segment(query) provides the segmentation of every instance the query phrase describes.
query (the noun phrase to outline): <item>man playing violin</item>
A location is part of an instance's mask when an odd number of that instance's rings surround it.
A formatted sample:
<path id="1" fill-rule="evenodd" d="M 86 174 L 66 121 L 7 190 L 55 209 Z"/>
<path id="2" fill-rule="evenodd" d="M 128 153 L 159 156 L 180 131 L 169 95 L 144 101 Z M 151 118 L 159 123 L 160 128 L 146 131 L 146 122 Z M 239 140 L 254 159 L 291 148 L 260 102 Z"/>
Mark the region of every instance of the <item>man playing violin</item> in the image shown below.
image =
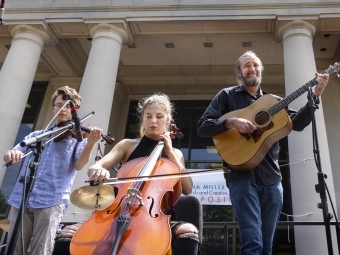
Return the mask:
<path id="1" fill-rule="evenodd" d="M 179 167 L 181 173 L 186 173 L 184 158 L 181 151 L 172 147 L 172 143 L 169 130 L 172 119 L 173 106 L 170 102 L 170 99 L 164 94 L 160 93 L 141 99 L 139 102 L 137 111 L 140 119 L 140 138 L 132 139 L 125 139 L 116 144 L 111 151 L 88 170 L 89 179 L 95 182 L 104 183 L 110 176 L 108 169 L 112 169 L 116 165 L 120 163 L 124 164 L 136 158 L 149 156 L 160 140 L 164 140 L 164 147 L 162 157 L 166 157 L 176 163 Z M 172 245 L 172 250 L 173 254 L 182 255 L 182 254 L 191 255 L 198 255 L 198 231 L 196 227 L 189 223 L 171 221 Z M 182 193 L 186 195 L 190 194 L 192 189 L 192 182 L 191 177 L 181 178 Z"/>
<path id="2" fill-rule="evenodd" d="M 80 142 L 70 136 L 66 136 L 58 142 L 55 140 L 46 144 L 40 160 L 35 179 L 34 186 L 30 194 L 27 206 L 25 210 L 22 224 L 23 228 L 24 251 L 27 252 L 29 245 L 31 254 L 38 255 L 50 255 L 53 249 L 55 234 L 62 217 L 68 206 L 71 188 L 75 177 L 76 172 L 81 170 L 89 160 L 91 151 L 98 140 L 101 138 L 102 130 L 94 126 L 90 131 L 88 137 Z M 81 98 L 75 89 L 65 86 L 56 90 L 52 97 L 53 114 L 56 115 L 56 124 L 50 129 L 55 129 L 61 123 L 70 121 L 72 117 L 70 105 L 67 100 L 71 100 L 77 109 L 80 109 Z M 10 221 L 8 240 L 10 239 L 14 229 L 14 224 L 17 218 L 23 195 L 23 183 L 18 180 L 24 176 L 29 164 L 32 160 L 30 156 L 24 158 L 24 159 L 17 182 L 7 203 L 12 206 L 9 217 Z M 14 163 L 22 160 L 24 153 L 28 152 L 28 147 L 22 147 L 18 144 L 11 150 L 7 151 L 3 158 L 5 162 L 10 162 Z M 19 233 L 14 253 L 16 255 L 22 254 L 21 239 L 21 230 Z M 34 131 L 24 138 L 27 139 L 42 134 L 43 131 Z"/>

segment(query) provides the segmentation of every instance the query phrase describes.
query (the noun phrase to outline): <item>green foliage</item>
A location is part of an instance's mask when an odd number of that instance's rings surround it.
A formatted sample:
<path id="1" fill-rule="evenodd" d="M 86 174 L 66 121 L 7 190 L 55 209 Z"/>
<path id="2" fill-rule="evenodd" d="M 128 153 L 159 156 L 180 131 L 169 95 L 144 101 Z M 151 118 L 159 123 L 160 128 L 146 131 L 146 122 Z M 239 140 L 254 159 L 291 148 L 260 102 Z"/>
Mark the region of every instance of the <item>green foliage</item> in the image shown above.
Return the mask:
<path id="1" fill-rule="evenodd" d="M 203 222 L 232 222 L 233 220 L 233 211 L 232 206 L 220 205 L 203 205 Z M 224 235 L 223 229 L 218 229 L 206 228 L 208 229 L 204 229 L 204 233 L 203 233 L 205 241 L 206 240 L 218 240 L 223 239 Z"/>
<path id="2" fill-rule="evenodd" d="M 203 221 L 206 222 L 222 222 L 233 221 L 233 211 L 232 206 L 222 205 L 203 205 Z"/>
<path id="3" fill-rule="evenodd" d="M 222 254 L 223 249 L 224 245 L 224 228 L 217 228 L 213 227 L 205 227 L 203 231 L 203 243 L 201 246 L 202 255 L 215 254 Z M 203 205 L 203 221 L 206 223 L 210 223 L 217 222 L 222 223 L 229 222 L 233 222 L 233 211 L 232 206 L 222 205 Z"/>

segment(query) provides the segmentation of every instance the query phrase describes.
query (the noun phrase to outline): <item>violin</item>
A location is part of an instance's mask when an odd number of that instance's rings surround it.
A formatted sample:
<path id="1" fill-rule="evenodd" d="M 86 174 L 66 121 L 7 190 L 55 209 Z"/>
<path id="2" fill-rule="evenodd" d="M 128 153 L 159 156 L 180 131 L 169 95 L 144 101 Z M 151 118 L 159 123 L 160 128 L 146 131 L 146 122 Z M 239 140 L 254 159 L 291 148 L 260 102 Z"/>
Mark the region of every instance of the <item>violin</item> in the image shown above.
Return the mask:
<path id="1" fill-rule="evenodd" d="M 67 137 L 71 136 L 71 137 L 76 139 L 76 132 L 72 129 L 73 130 L 68 130 L 63 133 L 59 135 L 55 138 L 54 139 L 55 142 L 58 142 L 66 138 Z M 91 128 L 87 126 L 81 125 L 80 124 L 80 129 L 84 132 L 80 133 L 82 134 L 82 138 L 84 139 L 88 137 L 90 132 L 91 132 Z M 111 138 L 109 135 L 101 134 L 101 136 L 106 143 L 110 145 L 112 145 L 114 142 L 114 138 Z M 71 121 L 66 121 L 68 122 L 62 122 L 57 125 L 58 128 L 65 126 L 71 123 Z"/>
<path id="2" fill-rule="evenodd" d="M 170 179 L 155 180 L 151 181 L 138 178 L 140 176 L 148 176 L 170 174 L 180 174 L 180 168 L 175 162 L 169 159 L 160 157 L 164 146 L 164 141 L 160 140 L 151 153 L 149 157 L 144 157 L 136 158 L 124 164 L 120 169 L 118 173 L 118 179 L 129 177 L 138 177 L 131 183 L 124 183 L 115 185 L 114 188 L 116 194 L 116 198 L 112 204 L 102 211 L 95 210 L 92 216 L 80 227 L 71 240 L 70 251 L 71 255 L 126 255 L 137 254 L 160 255 L 171 254 L 171 243 L 170 216 L 166 213 L 170 211 L 181 195 L 181 182 L 179 177 Z M 177 131 L 171 131 L 173 138 L 177 135 Z M 174 125 L 172 129 L 176 129 Z"/>

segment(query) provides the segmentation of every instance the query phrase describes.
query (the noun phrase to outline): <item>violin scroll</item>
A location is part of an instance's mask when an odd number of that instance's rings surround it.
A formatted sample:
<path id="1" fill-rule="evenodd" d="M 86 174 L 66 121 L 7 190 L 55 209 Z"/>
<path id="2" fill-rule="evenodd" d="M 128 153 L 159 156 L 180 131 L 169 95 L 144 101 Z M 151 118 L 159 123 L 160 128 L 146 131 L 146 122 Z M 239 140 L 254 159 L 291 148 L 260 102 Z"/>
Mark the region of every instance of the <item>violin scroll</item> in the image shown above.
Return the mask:
<path id="1" fill-rule="evenodd" d="M 107 144 L 111 145 L 114 143 L 114 139 L 112 136 L 112 139 L 109 135 L 111 134 L 105 135 L 106 134 L 101 134 L 101 135 L 103 139 Z M 88 134 L 91 130 L 91 128 L 83 125 L 80 126 L 80 127 L 82 131 L 88 132 Z"/>
<path id="2" fill-rule="evenodd" d="M 73 130 L 67 130 L 67 131 L 58 136 L 59 137 L 54 138 L 55 142 L 61 141 L 63 139 L 69 136 L 72 136 L 72 138 L 76 138 L 76 132 Z M 83 132 L 82 131 L 82 136 L 83 138 L 87 138 L 88 137 L 90 132 L 91 132 L 91 128 L 87 126 L 81 125 L 80 124 L 80 128 Z M 101 134 L 101 136 L 106 143 L 110 145 L 112 145 L 114 142 L 114 138 L 111 138 L 109 135 Z M 58 128 L 68 125 L 72 123 L 72 121 L 68 121 L 66 122 L 62 122 L 57 125 Z"/>

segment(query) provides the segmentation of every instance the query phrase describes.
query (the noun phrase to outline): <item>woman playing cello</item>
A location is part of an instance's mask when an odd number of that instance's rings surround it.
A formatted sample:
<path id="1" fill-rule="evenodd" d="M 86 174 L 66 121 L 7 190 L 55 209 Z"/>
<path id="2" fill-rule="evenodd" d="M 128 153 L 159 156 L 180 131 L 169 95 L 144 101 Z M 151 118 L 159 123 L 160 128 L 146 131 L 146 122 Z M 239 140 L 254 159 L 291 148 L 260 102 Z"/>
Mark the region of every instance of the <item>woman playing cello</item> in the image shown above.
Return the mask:
<path id="1" fill-rule="evenodd" d="M 140 120 L 140 134 L 141 138 L 131 139 L 125 139 L 119 142 L 108 154 L 95 164 L 88 169 L 88 175 L 90 180 L 101 183 L 105 181 L 109 178 L 109 171 L 106 169 L 111 169 L 116 165 L 120 163 L 124 164 L 134 159 L 142 157 L 149 156 L 160 140 L 164 140 L 164 149 L 162 155 L 175 162 L 179 167 L 181 173 L 186 173 L 186 169 L 184 165 L 184 158 L 181 151 L 172 147 L 172 143 L 169 132 L 170 124 L 172 120 L 173 105 L 170 102 L 169 98 L 164 94 L 158 93 L 140 100 L 138 106 L 138 112 Z M 172 237 L 171 244 L 173 254 L 178 255 L 186 254 L 187 255 L 193 254 L 194 255 L 198 254 L 198 231 L 196 227 L 189 223 L 171 221 L 171 231 Z M 192 189 L 192 182 L 191 177 L 181 178 L 182 193 L 186 195 L 190 194 Z"/>

